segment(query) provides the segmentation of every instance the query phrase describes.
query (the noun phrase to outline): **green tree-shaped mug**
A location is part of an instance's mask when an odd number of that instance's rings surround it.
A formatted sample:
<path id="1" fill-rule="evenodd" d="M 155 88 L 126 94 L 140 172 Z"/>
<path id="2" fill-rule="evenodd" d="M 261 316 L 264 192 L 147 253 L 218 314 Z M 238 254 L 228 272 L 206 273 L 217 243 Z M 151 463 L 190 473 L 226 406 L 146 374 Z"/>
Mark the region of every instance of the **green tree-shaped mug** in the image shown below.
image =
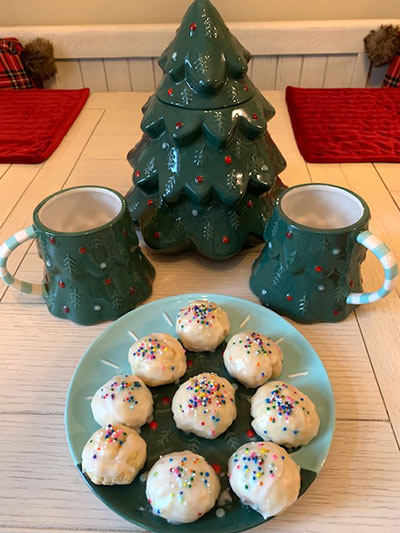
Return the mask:
<path id="1" fill-rule="evenodd" d="M 108 188 L 96 186 L 82 186 L 59 191 L 40 202 L 33 212 L 33 225 L 15 234 L 0 246 L 0 277 L 7 284 L 25 293 L 42 295 L 50 312 L 57 317 L 69 319 L 77 323 L 87 325 L 115 319 L 134 308 L 150 296 L 156 271 L 140 250 L 137 236 L 131 220 L 125 199 L 117 192 Z M 15 278 L 7 269 L 7 260 L 12 251 L 29 239 L 36 239 L 39 254 L 45 263 L 44 278 L 41 284 L 25 282 Z"/>
<path id="2" fill-rule="evenodd" d="M 266 245 L 260 256 L 254 263 L 250 280 L 251 289 L 266 306 L 299 322 L 310 323 L 323 321 L 334 322 L 345 319 L 356 305 L 374 302 L 386 296 L 395 287 L 399 271 L 395 256 L 380 239 L 368 231 L 370 212 L 367 203 L 352 191 L 339 187 L 323 184 L 305 184 L 290 188 L 280 194 L 275 204 L 272 216 L 264 234 Z M 360 267 L 366 256 L 366 249 L 370 250 L 380 261 L 384 269 L 385 279 L 383 286 L 375 292 L 363 293 Z"/>

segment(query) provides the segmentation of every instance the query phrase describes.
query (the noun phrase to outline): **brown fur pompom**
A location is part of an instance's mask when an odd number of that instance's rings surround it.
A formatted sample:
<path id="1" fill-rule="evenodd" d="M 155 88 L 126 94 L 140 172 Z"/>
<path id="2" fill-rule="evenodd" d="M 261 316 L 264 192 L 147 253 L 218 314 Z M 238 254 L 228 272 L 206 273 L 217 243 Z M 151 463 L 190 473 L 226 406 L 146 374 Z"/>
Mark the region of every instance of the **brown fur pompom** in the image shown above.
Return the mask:
<path id="1" fill-rule="evenodd" d="M 390 63 L 400 47 L 400 27 L 391 25 L 383 25 L 377 30 L 373 30 L 364 38 L 365 47 L 367 55 L 373 66 L 378 67 Z"/>
<path id="2" fill-rule="evenodd" d="M 56 74 L 57 70 L 54 58 L 53 46 L 51 42 L 45 39 L 37 38 L 24 45 L 24 49 L 22 53 L 22 59 L 25 69 L 35 81 L 38 86 L 43 86 L 43 81 L 44 81 L 52 77 Z"/>

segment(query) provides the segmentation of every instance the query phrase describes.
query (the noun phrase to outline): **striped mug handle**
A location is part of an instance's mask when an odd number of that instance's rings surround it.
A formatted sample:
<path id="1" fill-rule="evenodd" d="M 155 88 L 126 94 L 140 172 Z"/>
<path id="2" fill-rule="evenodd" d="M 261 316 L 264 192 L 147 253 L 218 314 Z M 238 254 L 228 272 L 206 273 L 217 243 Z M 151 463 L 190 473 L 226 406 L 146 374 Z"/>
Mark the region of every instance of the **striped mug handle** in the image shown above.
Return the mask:
<path id="1" fill-rule="evenodd" d="M 39 295 L 43 296 L 46 292 L 44 284 L 32 283 L 26 282 L 13 277 L 6 267 L 8 258 L 15 249 L 23 243 L 31 239 L 35 239 L 36 236 L 33 225 L 16 233 L 0 246 L 0 278 L 8 285 L 24 293 Z"/>
<path id="2" fill-rule="evenodd" d="M 369 249 L 379 260 L 384 268 L 385 278 L 383 286 L 377 291 L 366 293 L 350 293 L 347 298 L 346 303 L 356 305 L 375 302 L 383 298 L 393 290 L 398 279 L 399 271 L 397 260 L 393 253 L 388 247 L 387 245 L 369 231 L 362 231 L 357 237 L 356 241 Z"/>

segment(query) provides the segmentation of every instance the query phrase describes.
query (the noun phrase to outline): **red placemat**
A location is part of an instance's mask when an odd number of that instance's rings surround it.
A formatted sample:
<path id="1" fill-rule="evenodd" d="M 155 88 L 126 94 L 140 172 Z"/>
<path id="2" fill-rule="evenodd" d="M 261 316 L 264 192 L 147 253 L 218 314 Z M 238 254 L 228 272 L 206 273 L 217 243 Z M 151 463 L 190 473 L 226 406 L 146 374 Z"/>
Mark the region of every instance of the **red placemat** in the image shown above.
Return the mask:
<path id="1" fill-rule="evenodd" d="M 71 90 L 60 90 L 29 89 L 25 90 L 8 90 L 0 91 L 0 163 L 39 163 L 47 159 L 56 149 L 82 109 L 89 95 L 89 89 Z"/>
<path id="2" fill-rule="evenodd" d="M 302 155 L 306 161 L 320 163 L 367 162 L 400 162 L 400 89 L 307 89 L 288 87 L 286 91 L 286 100 L 297 144 Z"/>

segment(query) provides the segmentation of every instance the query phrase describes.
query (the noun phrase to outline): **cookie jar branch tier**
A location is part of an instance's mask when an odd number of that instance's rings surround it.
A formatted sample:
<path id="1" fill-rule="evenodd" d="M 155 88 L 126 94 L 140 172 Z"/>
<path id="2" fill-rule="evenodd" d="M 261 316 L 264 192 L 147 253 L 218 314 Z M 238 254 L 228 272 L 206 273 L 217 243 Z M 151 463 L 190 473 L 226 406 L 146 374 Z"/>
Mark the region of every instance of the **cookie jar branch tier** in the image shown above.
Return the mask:
<path id="1" fill-rule="evenodd" d="M 159 60 L 164 76 L 159 87 L 143 108 L 144 115 L 141 126 L 144 134 L 140 142 L 127 155 L 133 170 L 133 186 L 126 197 L 133 220 L 139 225 L 146 243 L 152 248 L 173 253 L 192 248 L 213 259 L 222 259 L 234 255 L 245 245 L 262 239 L 263 231 L 271 214 L 273 201 L 285 187 L 277 175 L 287 166 L 284 159 L 268 133 L 267 123 L 274 115 L 274 110 L 248 78 L 247 73 L 250 55 L 230 32 L 218 12 L 208 0 L 195 0 L 188 10 L 174 40 L 164 52 Z"/>

